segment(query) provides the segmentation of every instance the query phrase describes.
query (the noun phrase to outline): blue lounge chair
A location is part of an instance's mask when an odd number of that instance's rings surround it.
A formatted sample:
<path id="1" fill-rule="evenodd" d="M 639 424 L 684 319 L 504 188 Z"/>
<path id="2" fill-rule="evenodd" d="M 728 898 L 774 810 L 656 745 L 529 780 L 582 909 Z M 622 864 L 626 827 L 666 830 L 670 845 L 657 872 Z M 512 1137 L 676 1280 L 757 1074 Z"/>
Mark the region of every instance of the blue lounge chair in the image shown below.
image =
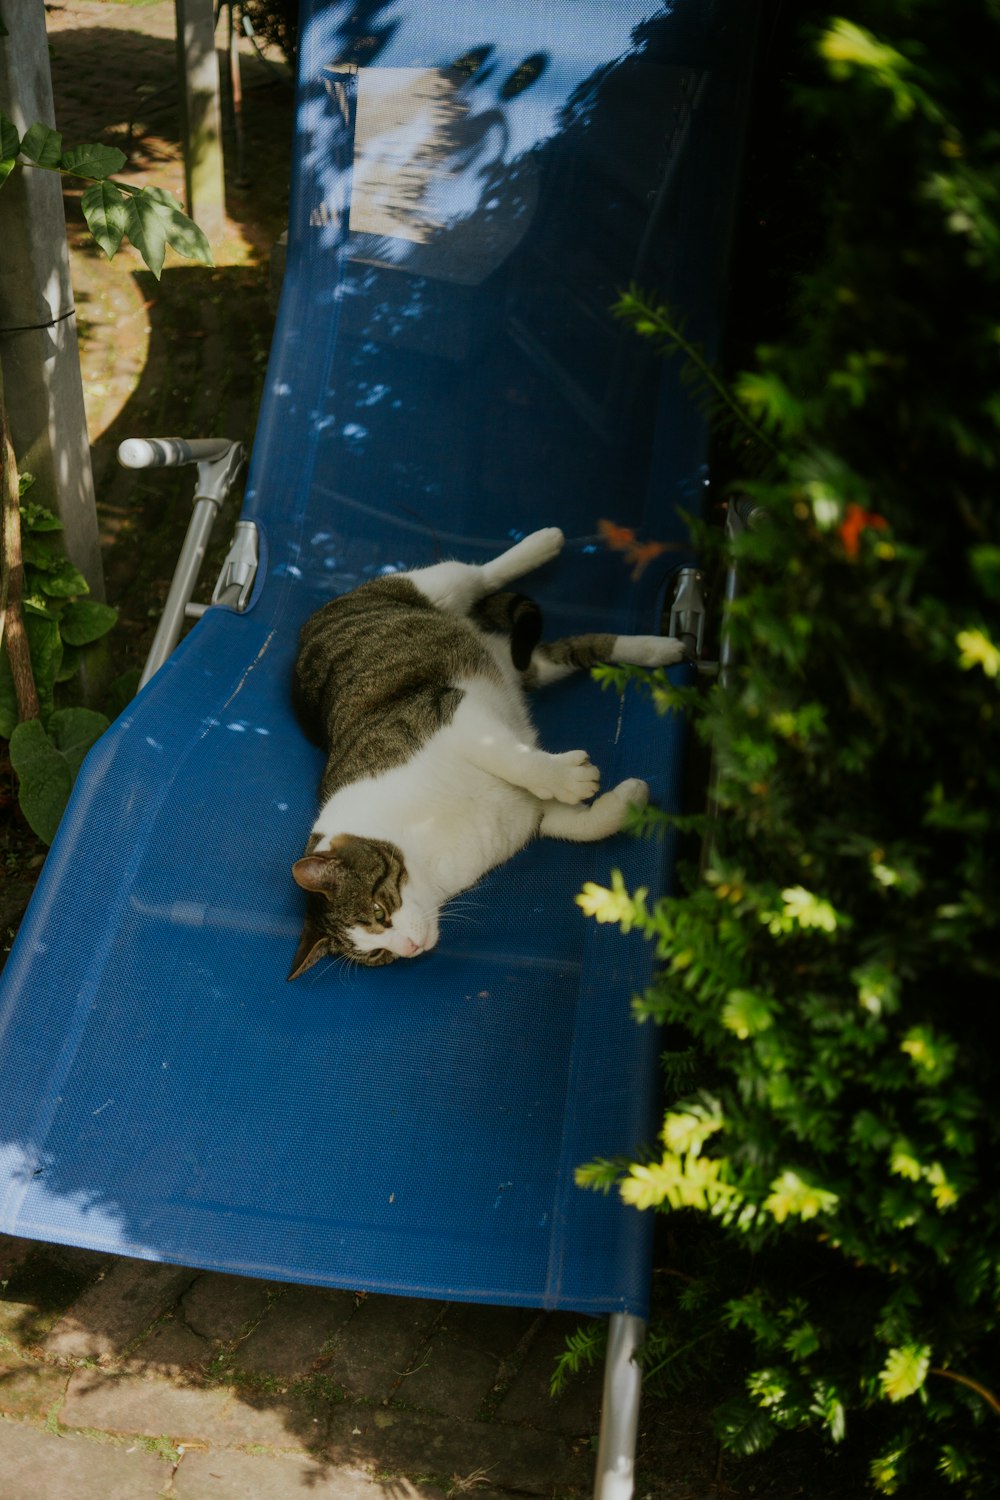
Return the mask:
<path id="1" fill-rule="evenodd" d="M 629 1000 L 650 978 L 649 946 L 586 920 L 572 902 L 584 879 L 608 882 L 612 868 L 657 893 L 669 879 L 669 850 L 622 836 L 592 847 L 539 842 L 484 880 L 432 956 L 371 971 L 320 966 L 288 985 L 303 901 L 289 874 L 311 828 L 321 757 L 293 721 L 288 687 L 300 624 L 323 600 L 374 575 L 450 557 L 483 561 L 538 525 L 560 525 L 569 539 L 563 556 L 529 581 L 553 636 L 583 629 L 656 632 L 680 551 L 665 551 L 637 576 L 600 538 L 601 518 L 680 548 L 706 482 L 704 425 L 674 372 L 608 310 L 630 282 L 663 292 L 686 311 L 688 334 L 711 347 L 717 332 L 749 56 L 748 6 L 711 0 L 615 0 L 351 4 L 304 0 L 288 267 L 240 529 L 259 557 L 183 640 L 89 755 L 4 974 L 0 996 L 0 1229 L 15 1234 L 252 1276 L 459 1300 L 613 1315 L 599 1493 L 628 1495 L 637 1416 L 635 1351 L 648 1311 L 652 1218 L 574 1185 L 574 1168 L 598 1154 L 633 1153 L 656 1135 L 657 1035 L 632 1021 Z M 677 800 L 682 726 L 582 679 L 551 689 L 537 704 L 544 745 L 589 748 L 606 785 L 635 774 L 667 805 Z"/>

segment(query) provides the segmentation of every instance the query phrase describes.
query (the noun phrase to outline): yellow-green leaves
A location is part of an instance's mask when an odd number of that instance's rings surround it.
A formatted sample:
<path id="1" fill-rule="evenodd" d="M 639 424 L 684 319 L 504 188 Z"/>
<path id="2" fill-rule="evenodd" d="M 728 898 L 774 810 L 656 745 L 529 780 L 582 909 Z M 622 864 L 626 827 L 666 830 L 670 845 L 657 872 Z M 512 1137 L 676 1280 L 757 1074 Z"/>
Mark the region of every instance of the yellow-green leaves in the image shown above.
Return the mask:
<path id="1" fill-rule="evenodd" d="M 782 907 L 778 910 L 769 910 L 761 913 L 761 918 L 773 936 L 778 936 L 800 930 L 819 930 L 832 934 L 845 920 L 836 911 L 830 902 L 813 894 L 799 884 L 781 891 Z"/>
<path id="2" fill-rule="evenodd" d="M 899 1402 L 914 1394 L 923 1385 L 930 1367 L 931 1349 L 925 1345 L 907 1344 L 891 1350 L 879 1375 L 879 1380 L 884 1395 L 892 1402 Z"/>
<path id="3" fill-rule="evenodd" d="M 956 1044 L 929 1026 L 914 1026 L 908 1030 L 900 1044 L 900 1049 L 911 1058 L 915 1067 L 928 1083 L 940 1084 L 952 1073 L 958 1050 Z"/>
<path id="4" fill-rule="evenodd" d="M 724 1128 L 725 1123 L 716 1100 L 706 1099 L 694 1102 L 684 1109 L 668 1113 L 661 1133 L 665 1148 L 661 1161 L 654 1163 L 632 1164 L 618 1188 L 623 1201 L 639 1209 L 657 1208 L 665 1204 L 671 1208 L 691 1208 L 707 1211 L 730 1205 L 736 1197 L 734 1190 L 724 1179 L 728 1163 L 722 1158 L 709 1158 L 702 1155 L 702 1149 L 709 1139 Z"/>
<path id="5" fill-rule="evenodd" d="M 818 46 L 819 55 L 825 59 L 834 78 L 842 82 L 856 75 L 891 93 L 894 113 L 899 120 L 907 119 L 918 109 L 929 119 L 938 121 L 942 119 L 940 110 L 912 78 L 913 64 L 893 46 L 879 41 L 869 30 L 839 17 L 821 36 Z"/>
<path id="6" fill-rule="evenodd" d="M 959 665 L 965 671 L 976 667 L 980 668 L 986 676 L 996 679 L 1000 673 L 1000 650 L 985 631 L 980 628 L 960 631 L 956 637 L 956 644 L 959 650 Z"/>
<path id="7" fill-rule="evenodd" d="M 625 934 L 645 916 L 645 903 L 648 892 L 641 888 L 633 895 L 628 892 L 620 871 L 613 870 L 611 890 L 588 881 L 575 899 L 576 903 L 585 913 L 600 923 L 618 923 Z"/>
<path id="8" fill-rule="evenodd" d="M 833 1213 L 839 1205 L 838 1195 L 808 1181 L 795 1171 L 788 1168 L 773 1181 L 771 1193 L 764 1202 L 763 1206 L 779 1224 L 792 1217 L 808 1220 L 820 1215 Z"/>
<path id="9" fill-rule="evenodd" d="M 741 1040 L 746 1040 L 771 1028 L 773 1024 L 774 1001 L 758 992 L 740 989 L 731 991 L 722 1011 L 722 1023 Z"/>

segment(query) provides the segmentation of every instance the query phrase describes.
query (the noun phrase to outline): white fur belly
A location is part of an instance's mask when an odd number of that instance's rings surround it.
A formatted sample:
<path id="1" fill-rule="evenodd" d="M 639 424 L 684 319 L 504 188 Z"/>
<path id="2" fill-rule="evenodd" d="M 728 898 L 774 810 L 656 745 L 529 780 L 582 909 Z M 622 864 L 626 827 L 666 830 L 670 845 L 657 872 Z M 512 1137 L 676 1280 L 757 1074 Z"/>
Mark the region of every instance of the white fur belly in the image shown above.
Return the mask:
<path id="1" fill-rule="evenodd" d="M 322 809 L 313 828 L 324 848 L 340 833 L 389 840 L 401 849 L 411 881 L 431 882 L 441 902 L 474 884 L 486 871 L 510 857 L 537 833 L 542 810 L 537 798 L 468 763 L 448 744 L 449 732 L 446 728 L 405 764 L 377 778 L 367 778 L 337 792 Z"/>

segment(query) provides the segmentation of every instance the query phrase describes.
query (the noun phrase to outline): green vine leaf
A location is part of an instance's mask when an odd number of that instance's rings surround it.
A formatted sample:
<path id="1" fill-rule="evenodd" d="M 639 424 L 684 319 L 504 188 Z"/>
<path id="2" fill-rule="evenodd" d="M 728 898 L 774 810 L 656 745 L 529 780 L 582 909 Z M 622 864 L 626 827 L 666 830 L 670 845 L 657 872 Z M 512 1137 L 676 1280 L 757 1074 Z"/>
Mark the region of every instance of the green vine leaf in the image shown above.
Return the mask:
<path id="1" fill-rule="evenodd" d="M 40 122 L 36 122 L 29 129 L 21 142 L 21 152 L 39 166 L 49 168 L 58 168 L 62 152 L 62 134 Z"/>
<path id="2" fill-rule="evenodd" d="M 47 844 L 51 843 L 72 787 L 72 775 L 68 764 L 52 743 L 39 720 L 29 720 L 16 726 L 10 738 L 10 758 L 19 781 L 19 804 L 34 833 Z"/>
<path id="3" fill-rule="evenodd" d="M 148 187 L 130 201 L 136 215 L 142 219 L 143 233 L 157 241 L 160 233 L 178 254 L 206 265 L 213 265 L 213 259 L 209 242 L 201 229 L 181 209 L 173 195 L 160 187 Z M 130 237 L 135 244 L 135 238 L 130 229 Z M 153 233 L 154 219 L 157 227 Z M 162 266 L 162 251 L 159 260 Z M 147 260 L 153 270 L 152 262 Z"/>
<path id="4" fill-rule="evenodd" d="M 59 164 L 61 170 L 89 179 L 102 180 L 121 170 L 125 166 L 127 158 L 123 152 L 117 148 L 99 144 L 87 144 L 72 148 L 62 154 Z"/>
<path id="5" fill-rule="evenodd" d="M 86 190 L 81 197 L 81 207 L 92 235 L 109 260 L 117 253 L 128 222 L 127 197 L 116 184 L 109 182 L 99 182 Z"/>
<path id="6" fill-rule="evenodd" d="M 0 186 L 13 168 L 21 148 L 19 133 L 13 123 L 4 115 L 0 112 Z"/>
<path id="7" fill-rule="evenodd" d="M 89 592 L 89 587 L 86 580 L 76 567 L 66 557 L 60 557 L 53 567 L 46 569 L 37 582 L 42 594 L 54 599 L 74 598 Z"/>
<path id="8" fill-rule="evenodd" d="M 101 714 L 85 708 L 70 708 L 57 711 L 51 715 L 47 731 L 39 720 L 29 720 L 16 726 L 10 737 L 10 759 L 18 778 L 20 806 L 32 830 L 47 844 L 51 843 L 63 813 L 84 756 L 108 725 L 108 720 Z"/>
<path id="9" fill-rule="evenodd" d="M 78 647 L 90 644 L 100 638 L 112 628 L 118 617 L 117 610 L 99 601 L 88 599 L 77 599 L 66 606 L 60 618 L 60 627 L 63 640 L 69 646 Z"/>
<path id="10" fill-rule="evenodd" d="M 160 279 L 168 237 L 164 219 L 149 196 L 150 190 L 145 189 L 129 198 L 125 206 L 126 230 L 129 238 L 156 278 Z"/>

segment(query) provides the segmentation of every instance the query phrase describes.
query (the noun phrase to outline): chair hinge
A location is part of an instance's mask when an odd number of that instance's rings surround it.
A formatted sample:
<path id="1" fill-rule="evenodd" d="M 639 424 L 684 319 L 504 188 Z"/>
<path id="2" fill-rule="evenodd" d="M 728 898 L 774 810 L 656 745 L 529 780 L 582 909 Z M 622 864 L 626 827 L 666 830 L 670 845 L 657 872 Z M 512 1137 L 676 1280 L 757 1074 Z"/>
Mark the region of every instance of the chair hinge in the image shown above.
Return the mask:
<path id="1" fill-rule="evenodd" d="M 255 522 L 242 520 L 236 523 L 234 537 L 212 594 L 212 603 L 229 607 L 242 613 L 246 608 L 252 592 L 259 564 L 259 553 L 257 528 Z"/>

